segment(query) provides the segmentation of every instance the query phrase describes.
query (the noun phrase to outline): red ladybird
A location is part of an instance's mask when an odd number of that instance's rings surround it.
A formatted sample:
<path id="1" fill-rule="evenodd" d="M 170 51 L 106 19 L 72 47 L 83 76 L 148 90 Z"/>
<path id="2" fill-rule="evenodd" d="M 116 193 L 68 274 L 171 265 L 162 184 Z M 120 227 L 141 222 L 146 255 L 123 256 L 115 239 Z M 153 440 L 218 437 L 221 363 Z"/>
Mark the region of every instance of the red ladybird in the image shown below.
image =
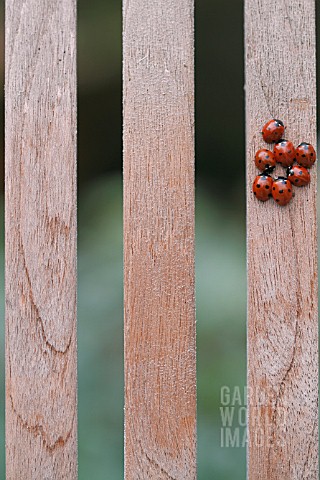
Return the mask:
<path id="1" fill-rule="evenodd" d="M 258 169 L 262 171 L 263 171 L 267 168 L 274 167 L 276 163 L 273 153 L 269 150 L 264 148 L 259 150 L 258 150 L 255 155 L 255 163 Z"/>
<path id="2" fill-rule="evenodd" d="M 273 181 L 272 191 L 272 195 L 274 199 L 277 203 L 278 205 L 283 206 L 289 203 L 293 195 L 291 182 L 285 178 L 283 177 L 278 177 L 277 179 Z"/>
<path id="3" fill-rule="evenodd" d="M 304 167 L 299 165 L 295 165 L 290 167 L 287 169 L 287 177 L 290 182 L 294 185 L 299 187 L 304 186 L 310 183 L 310 174 L 308 170 Z"/>
<path id="4" fill-rule="evenodd" d="M 272 119 L 265 124 L 262 130 L 262 133 L 264 141 L 268 143 L 278 142 L 283 136 L 285 128 L 283 122 L 279 120 L 275 119 Z"/>
<path id="5" fill-rule="evenodd" d="M 257 175 L 253 183 L 253 185 L 252 190 L 257 199 L 261 201 L 267 201 L 272 195 L 271 191 L 273 183 L 273 180 L 271 176 L 267 173 L 264 173 Z"/>
<path id="6" fill-rule="evenodd" d="M 316 153 L 314 148 L 311 144 L 304 142 L 303 141 L 296 149 L 296 159 L 299 164 L 306 168 L 310 168 L 315 163 L 316 159 Z"/>
<path id="7" fill-rule="evenodd" d="M 296 154 L 295 148 L 292 142 L 289 141 L 281 138 L 280 142 L 276 143 L 274 147 L 274 155 L 276 162 L 277 162 L 284 167 L 287 167 L 292 165 L 295 160 Z"/>

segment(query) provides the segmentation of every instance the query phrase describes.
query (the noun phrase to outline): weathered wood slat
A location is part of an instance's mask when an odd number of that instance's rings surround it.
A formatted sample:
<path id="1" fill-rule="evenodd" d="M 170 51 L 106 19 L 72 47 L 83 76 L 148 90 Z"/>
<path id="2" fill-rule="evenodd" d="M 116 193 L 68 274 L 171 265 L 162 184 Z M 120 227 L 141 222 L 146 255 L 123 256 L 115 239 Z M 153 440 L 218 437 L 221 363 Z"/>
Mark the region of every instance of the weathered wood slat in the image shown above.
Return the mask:
<path id="1" fill-rule="evenodd" d="M 125 286 L 125 479 L 196 479 L 196 386 L 195 347 L 194 259 L 194 104 L 193 15 L 193 0 L 170 0 L 145 2 L 141 0 L 124 0 L 124 250 Z"/>
<path id="2" fill-rule="evenodd" d="M 6 466 L 7 480 L 34 479 L 77 479 L 77 406 L 76 383 L 76 4 L 74 0 L 6 0 L 5 147 L 6 210 L 5 214 L 6 242 Z"/>
<path id="3" fill-rule="evenodd" d="M 285 137 L 297 144 L 306 141 L 316 145 L 316 80 L 315 57 L 315 0 L 298 0 L 256 1 L 246 0 L 245 5 L 247 167 L 248 289 L 248 347 L 249 425 L 248 477 L 252 480 L 305 479 L 318 479 L 318 327 L 317 304 L 317 236 L 316 209 L 316 166 L 311 171 L 312 181 L 310 186 L 295 190 L 296 196 L 288 207 L 278 207 L 273 200 L 263 204 L 254 199 L 250 189 L 256 172 L 253 159 L 255 150 L 264 145 L 260 133 L 262 125 L 270 118 L 280 118 L 287 126 Z"/>

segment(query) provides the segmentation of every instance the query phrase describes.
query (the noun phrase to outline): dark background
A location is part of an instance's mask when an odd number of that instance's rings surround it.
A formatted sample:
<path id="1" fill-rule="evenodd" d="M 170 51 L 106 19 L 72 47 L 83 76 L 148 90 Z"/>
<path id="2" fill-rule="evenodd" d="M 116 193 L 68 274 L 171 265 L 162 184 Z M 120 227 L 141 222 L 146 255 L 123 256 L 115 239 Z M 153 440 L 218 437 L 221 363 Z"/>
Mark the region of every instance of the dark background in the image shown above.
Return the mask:
<path id="1" fill-rule="evenodd" d="M 232 388 L 245 385 L 246 341 L 245 308 L 246 302 L 245 237 L 243 43 L 243 2 L 239 0 L 196 0 L 196 240 L 198 379 L 198 410 L 199 480 L 231 480 L 245 478 L 245 448 L 223 448 L 220 444 L 220 389 L 224 384 Z M 78 35 L 79 127 L 78 131 L 79 215 L 78 277 L 79 281 L 78 303 L 79 313 L 79 480 L 123 479 L 123 360 L 122 227 L 121 58 L 121 2 L 117 0 L 79 0 Z M 0 420 L 1 466 L 0 478 L 4 478 L 4 356 L 1 348 L 1 413 Z M 0 280 L 1 296 L 1 346 L 4 347 L 3 282 L 3 222 L 1 222 Z M 2 29 L 0 52 L 0 66 L 3 79 L 3 33 Z M 3 29 L 3 0 L 0 0 L 1 23 Z M 0 152 L 3 152 L 3 135 L 0 135 Z M 0 107 L 3 113 L 3 100 L 1 96 Z M 233 421 L 233 427 L 238 427 L 238 421 Z M 3 165 L 0 171 L 3 179 Z"/>

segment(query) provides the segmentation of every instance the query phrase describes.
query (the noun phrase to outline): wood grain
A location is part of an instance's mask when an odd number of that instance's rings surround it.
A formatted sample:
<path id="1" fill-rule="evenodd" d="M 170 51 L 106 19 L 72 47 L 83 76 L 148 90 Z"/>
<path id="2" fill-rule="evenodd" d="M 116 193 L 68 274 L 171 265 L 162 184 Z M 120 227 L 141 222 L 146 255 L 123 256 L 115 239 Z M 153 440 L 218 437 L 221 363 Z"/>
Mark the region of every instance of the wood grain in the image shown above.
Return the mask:
<path id="1" fill-rule="evenodd" d="M 75 0 L 6 0 L 5 142 L 6 250 L 6 473 L 8 480 L 77 479 L 77 412 L 76 375 L 76 6 Z"/>
<path id="2" fill-rule="evenodd" d="M 247 227 L 248 269 L 248 378 L 249 392 L 248 479 L 253 480 L 289 480 L 318 479 L 318 351 L 317 268 L 316 166 L 311 169 L 312 181 L 309 187 L 295 189 L 296 195 L 289 206 L 279 207 L 272 199 L 264 204 L 257 201 L 252 195 L 251 186 L 257 172 L 253 162 L 255 149 L 265 146 L 260 133 L 262 125 L 271 118 L 281 118 L 287 127 L 285 137 L 296 144 L 306 141 L 316 145 L 316 80 L 315 57 L 315 0 L 293 0 L 289 2 L 283 0 L 245 1 L 246 122 L 247 148 Z"/>
<path id="3" fill-rule="evenodd" d="M 194 71 L 193 48 L 193 0 L 166 0 L 162 1 L 124 0 L 124 231 L 125 309 L 125 480 L 160 479 L 196 479 L 196 385 L 195 340 L 194 261 Z"/>

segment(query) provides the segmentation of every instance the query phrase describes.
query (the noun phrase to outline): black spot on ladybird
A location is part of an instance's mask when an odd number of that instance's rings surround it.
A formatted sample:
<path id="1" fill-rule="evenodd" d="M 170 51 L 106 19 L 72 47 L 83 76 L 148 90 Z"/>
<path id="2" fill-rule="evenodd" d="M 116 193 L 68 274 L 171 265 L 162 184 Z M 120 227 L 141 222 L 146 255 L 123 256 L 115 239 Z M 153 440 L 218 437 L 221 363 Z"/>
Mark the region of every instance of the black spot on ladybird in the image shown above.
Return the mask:
<path id="1" fill-rule="evenodd" d="M 282 194 L 283 192 L 283 190 L 279 190 L 279 193 Z"/>
<path id="2" fill-rule="evenodd" d="M 276 202 L 279 202 L 279 199 L 276 199 Z"/>
<path id="3" fill-rule="evenodd" d="M 266 185 L 265 188 L 268 189 L 269 189 L 269 185 Z"/>
<path id="4" fill-rule="evenodd" d="M 256 187 L 259 188 L 260 188 L 260 184 L 257 184 Z"/>
<path id="5" fill-rule="evenodd" d="M 256 192 L 254 192 L 254 195 L 256 195 Z"/>
<path id="6" fill-rule="evenodd" d="M 291 189 L 288 189 L 288 192 L 291 193 Z"/>
<path id="7" fill-rule="evenodd" d="M 280 152 L 279 155 L 282 156 L 283 154 L 284 153 Z"/>
<path id="8" fill-rule="evenodd" d="M 310 156 L 313 156 L 313 153 L 311 151 Z"/>
<path id="9" fill-rule="evenodd" d="M 300 180 L 297 179 L 295 179 L 295 183 L 296 183 Z"/>
<path id="10" fill-rule="evenodd" d="M 260 159 L 258 163 L 261 163 L 261 159 Z"/>
<path id="11" fill-rule="evenodd" d="M 273 187 L 273 190 L 275 190 L 275 187 Z"/>
<path id="12" fill-rule="evenodd" d="M 268 196 L 271 197 L 272 197 L 272 194 L 270 192 Z"/>
<path id="13" fill-rule="evenodd" d="M 306 157 L 306 155 L 304 154 L 302 154 L 302 157 Z"/>

